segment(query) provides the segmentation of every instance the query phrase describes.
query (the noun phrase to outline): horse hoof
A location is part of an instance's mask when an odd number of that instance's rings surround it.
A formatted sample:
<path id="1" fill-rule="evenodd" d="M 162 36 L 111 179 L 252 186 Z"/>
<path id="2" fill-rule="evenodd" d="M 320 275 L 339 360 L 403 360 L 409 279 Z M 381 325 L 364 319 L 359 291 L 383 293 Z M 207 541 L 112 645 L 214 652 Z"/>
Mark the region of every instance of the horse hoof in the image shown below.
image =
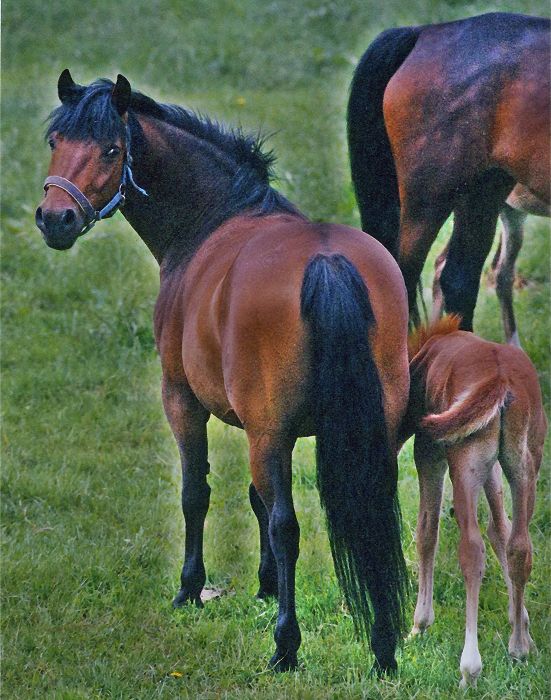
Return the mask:
<path id="1" fill-rule="evenodd" d="M 370 677 L 381 678 L 393 676 L 397 674 L 398 666 L 396 660 L 392 658 L 392 661 L 383 663 L 376 659 L 371 669 L 370 673 Z"/>
<path id="2" fill-rule="evenodd" d="M 193 594 L 185 589 L 181 588 L 173 600 L 172 603 L 173 608 L 177 609 L 183 607 L 189 603 L 194 603 L 197 608 L 202 608 L 205 606 L 201 600 L 200 594 Z"/>
<path id="3" fill-rule="evenodd" d="M 276 652 L 271 658 L 269 664 L 271 669 L 277 672 L 283 672 L 296 670 L 298 667 L 298 662 L 296 652 L 289 652 L 282 654 L 276 651 Z"/>

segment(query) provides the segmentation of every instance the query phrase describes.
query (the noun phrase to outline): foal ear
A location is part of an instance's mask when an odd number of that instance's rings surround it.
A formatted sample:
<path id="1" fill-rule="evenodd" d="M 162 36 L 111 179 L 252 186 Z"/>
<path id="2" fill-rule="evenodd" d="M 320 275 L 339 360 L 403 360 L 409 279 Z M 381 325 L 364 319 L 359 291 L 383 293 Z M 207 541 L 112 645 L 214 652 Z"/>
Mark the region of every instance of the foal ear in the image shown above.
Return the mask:
<path id="1" fill-rule="evenodd" d="M 112 101 L 119 115 L 122 117 L 127 113 L 131 97 L 131 87 L 129 82 L 125 76 L 118 74 L 116 83 L 113 88 L 111 96 Z"/>
<path id="2" fill-rule="evenodd" d="M 73 92 L 76 85 L 71 76 L 69 69 L 65 68 L 62 72 L 59 77 L 58 82 L 58 97 L 62 103 L 68 101 L 73 96 Z"/>

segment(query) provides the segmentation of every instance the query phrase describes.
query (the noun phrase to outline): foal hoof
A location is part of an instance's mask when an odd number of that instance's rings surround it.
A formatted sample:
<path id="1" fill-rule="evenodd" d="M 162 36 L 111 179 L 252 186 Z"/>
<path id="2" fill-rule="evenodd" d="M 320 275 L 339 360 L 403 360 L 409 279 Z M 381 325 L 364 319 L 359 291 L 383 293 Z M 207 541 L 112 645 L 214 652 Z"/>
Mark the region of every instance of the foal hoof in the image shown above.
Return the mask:
<path id="1" fill-rule="evenodd" d="M 190 592 L 184 588 L 181 588 L 173 600 L 172 605 L 175 609 L 183 607 L 189 603 L 194 603 L 197 608 L 203 608 L 204 605 L 201 599 L 200 594 L 194 594 Z"/>
<path id="2" fill-rule="evenodd" d="M 276 672 L 283 672 L 296 670 L 298 667 L 298 662 L 296 652 L 289 652 L 282 654 L 276 651 L 276 652 L 271 658 L 269 662 L 269 667 Z"/>

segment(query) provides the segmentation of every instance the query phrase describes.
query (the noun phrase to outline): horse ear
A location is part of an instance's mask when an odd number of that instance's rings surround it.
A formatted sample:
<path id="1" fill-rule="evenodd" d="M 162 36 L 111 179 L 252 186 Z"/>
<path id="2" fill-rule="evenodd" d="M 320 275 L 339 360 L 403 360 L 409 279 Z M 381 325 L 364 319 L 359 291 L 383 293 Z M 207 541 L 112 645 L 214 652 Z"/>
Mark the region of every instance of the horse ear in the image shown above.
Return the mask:
<path id="1" fill-rule="evenodd" d="M 70 73 L 69 69 L 65 68 L 62 72 L 59 77 L 58 82 L 58 97 L 62 103 L 68 101 L 72 97 L 74 88 L 76 85 L 73 80 Z"/>
<path id="2" fill-rule="evenodd" d="M 125 76 L 118 74 L 116 83 L 112 91 L 111 97 L 112 101 L 120 116 L 123 117 L 126 113 L 130 104 L 131 94 L 131 87 L 129 82 Z"/>

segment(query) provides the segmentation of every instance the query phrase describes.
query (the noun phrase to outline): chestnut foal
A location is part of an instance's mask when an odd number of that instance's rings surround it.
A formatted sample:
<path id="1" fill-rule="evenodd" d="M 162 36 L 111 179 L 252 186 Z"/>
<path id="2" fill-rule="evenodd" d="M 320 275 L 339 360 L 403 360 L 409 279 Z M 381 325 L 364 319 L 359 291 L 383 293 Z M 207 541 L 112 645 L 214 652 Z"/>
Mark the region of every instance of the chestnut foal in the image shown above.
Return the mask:
<path id="1" fill-rule="evenodd" d="M 488 536 L 502 567 L 509 595 L 509 617 L 512 627 L 508 653 L 515 658 L 525 658 L 533 644 L 529 631 L 529 619 L 524 603 L 524 588 L 531 570 L 532 554 L 528 526 L 533 512 L 536 480 L 542 457 L 544 438 L 547 427 L 536 370 L 524 352 L 516 347 L 485 341 L 468 332 L 459 331 L 460 318 L 448 315 L 428 327 L 421 327 L 412 334 L 409 345 L 411 380 L 410 399 L 401 437 L 403 441 L 415 433 L 414 453 L 420 488 L 420 504 L 417 527 L 417 547 L 419 558 L 419 588 L 412 635 L 420 633 L 433 623 L 433 573 L 446 462 L 449 466 L 455 513 L 460 529 L 459 559 L 466 586 L 466 632 L 460 667 L 462 676 L 461 687 L 475 683 L 482 667 L 477 638 L 478 601 L 485 560 L 485 549 L 477 519 L 477 500 L 483 487 L 490 507 Z M 501 469 L 511 486 L 513 510 L 512 526 L 504 510 Z"/>

